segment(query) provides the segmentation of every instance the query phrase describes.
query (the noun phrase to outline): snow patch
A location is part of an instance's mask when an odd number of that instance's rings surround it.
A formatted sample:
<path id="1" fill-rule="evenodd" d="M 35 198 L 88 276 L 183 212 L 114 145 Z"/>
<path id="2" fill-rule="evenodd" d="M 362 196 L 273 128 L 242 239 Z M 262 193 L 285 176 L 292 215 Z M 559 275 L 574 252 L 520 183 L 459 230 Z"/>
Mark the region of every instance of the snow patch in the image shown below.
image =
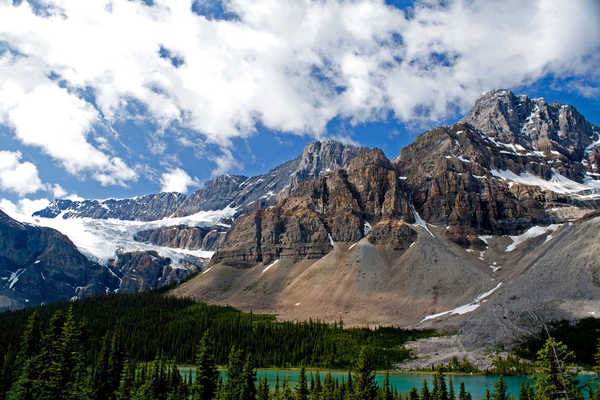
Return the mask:
<path id="1" fill-rule="evenodd" d="M 488 241 L 488 240 L 492 238 L 492 236 L 490 235 L 480 235 L 477 237 L 487 245 L 485 246 L 489 246 Z"/>
<path id="2" fill-rule="evenodd" d="M 12 272 L 8 280 L 9 285 L 9 289 L 14 289 L 15 284 L 17 283 L 19 278 L 25 271 L 24 267 L 14 272 Z"/>
<path id="3" fill-rule="evenodd" d="M 334 247 L 334 242 L 330 233 L 328 233 L 328 238 L 331 246 Z"/>
<path id="4" fill-rule="evenodd" d="M 472 302 L 465 305 L 460 306 L 451 310 L 446 311 L 435 314 L 429 315 L 423 318 L 420 322 L 438 318 L 442 316 L 447 315 L 457 314 L 462 315 L 473 311 L 477 309 L 485 299 L 491 295 L 498 289 L 502 286 L 503 282 L 500 282 L 492 289 L 477 296 Z"/>
<path id="5" fill-rule="evenodd" d="M 505 250 L 505 252 L 511 252 L 515 250 L 517 246 L 529 239 L 537 237 L 544 234 L 548 232 L 554 232 L 560 228 L 562 224 L 553 224 L 548 226 L 536 226 L 532 227 L 520 235 L 513 236 L 509 236 L 513 241 Z"/>
<path id="6" fill-rule="evenodd" d="M 501 170 L 491 169 L 490 171 L 492 175 L 500 179 L 531 186 L 537 186 L 543 189 L 563 194 L 576 194 L 577 192 L 592 191 L 592 194 L 599 195 L 600 183 L 597 184 L 586 179 L 583 184 L 574 181 L 560 174 L 553 168 L 552 170 L 553 174 L 551 180 L 546 180 L 539 177 L 528 172 L 522 173 L 518 175 L 509 170 Z"/>
<path id="7" fill-rule="evenodd" d="M 365 237 L 369 235 L 372 230 L 372 227 L 369 222 L 365 221 L 365 222 L 363 226 L 363 236 Z"/>
<path id="8" fill-rule="evenodd" d="M 358 243 L 357 241 L 356 243 L 355 243 L 350 246 L 349 246 L 348 250 L 350 250 L 355 247 Z"/>
<path id="9" fill-rule="evenodd" d="M 266 267 L 265 267 L 261 273 L 261 274 L 264 273 L 272 267 L 276 265 L 281 260 L 277 259 Z"/>
<path id="10" fill-rule="evenodd" d="M 412 225 L 415 226 L 419 226 L 426 230 L 432 237 L 435 237 L 433 233 L 431 232 L 427 226 L 427 224 L 420 216 L 414 207 L 414 206 L 411 205 L 413 216 L 415 220 L 415 224 Z"/>

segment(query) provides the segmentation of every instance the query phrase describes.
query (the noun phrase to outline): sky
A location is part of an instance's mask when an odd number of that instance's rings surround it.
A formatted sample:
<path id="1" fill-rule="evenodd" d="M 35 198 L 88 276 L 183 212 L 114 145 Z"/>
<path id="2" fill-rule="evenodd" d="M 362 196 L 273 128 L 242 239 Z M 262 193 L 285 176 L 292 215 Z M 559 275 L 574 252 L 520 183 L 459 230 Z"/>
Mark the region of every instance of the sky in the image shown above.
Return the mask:
<path id="1" fill-rule="evenodd" d="M 297 156 L 309 141 L 329 139 L 379 148 L 393 158 L 419 134 L 435 126 L 456 122 L 484 91 L 499 88 L 574 105 L 590 122 L 600 125 L 600 3 L 596 0 L 417 1 L 381 0 L 0 0 L 0 208 L 14 207 L 29 213 L 56 198 L 120 198 L 164 191 L 192 192 L 213 176 L 225 173 L 254 176 Z"/>

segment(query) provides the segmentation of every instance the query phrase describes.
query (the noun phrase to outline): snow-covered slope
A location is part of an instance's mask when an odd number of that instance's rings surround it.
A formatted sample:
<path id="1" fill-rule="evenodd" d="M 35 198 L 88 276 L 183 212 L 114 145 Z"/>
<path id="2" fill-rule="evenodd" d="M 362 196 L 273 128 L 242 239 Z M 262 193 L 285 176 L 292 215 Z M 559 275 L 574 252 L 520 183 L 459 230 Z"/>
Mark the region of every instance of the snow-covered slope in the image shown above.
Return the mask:
<path id="1" fill-rule="evenodd" d="M 135 221 L 112 219 L 76 218 L 63 218 L 62 214 L 54 218 L 33 217 L 24 215 L 10 215 L 14 218 L 35 225 L 54 228 L 68 237 L 83 254 L 102 264 L 107 264 L 109 260 L 115 258 L 118 251 L 130 252 L 137 251 L 155 251 L 162 257 L 170 257 L 175 266 L 188 256 L 192 256 L 207 259 L 211 257 L 213 252 L 201 250 L 193 250 L 165 247 L 136 241 L 132 238 L 139 231 L 169 226 L 185 225 L 190 226 L 211 226 L 219 224 L 221 220 L 230 217 L 236 213 L 236 208 L 226 208 L 222 210 L 210 211 L 203 211 L 184 217 L 177 217 L 165 218 L 154 221 Z"/>

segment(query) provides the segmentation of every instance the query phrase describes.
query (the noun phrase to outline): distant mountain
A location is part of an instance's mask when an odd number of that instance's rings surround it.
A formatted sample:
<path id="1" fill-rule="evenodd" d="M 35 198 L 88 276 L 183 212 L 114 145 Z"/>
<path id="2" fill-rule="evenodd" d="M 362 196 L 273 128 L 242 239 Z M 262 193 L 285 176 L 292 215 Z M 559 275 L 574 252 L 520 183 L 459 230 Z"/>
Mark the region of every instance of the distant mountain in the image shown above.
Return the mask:
<path id="1" fill-rule="evenodd" d="M 0 309 L 11 308 L 18 308 L 77 297 L 102 294 L 113 291 L 119 287 L 119 279 L 106 268 L 91 261 L 77 250 L 69 239 L 54 229 L 33 226 L 16 221 L 0 211 L 0 292 Z"/>
<path id="2" fill-rule="evenodd" d="M 335 141 L 326 141 L 309 143 L 300 156 L 277 167 L 265 174 L 253 177 L 222 175 L 207 181 L 202 188 L 187 196 L 180 193 L 160 193 L 126 199 L 90 200 L 77 201 L 65 200 L 55 200 L 45 209 L 35 212 L 34 216 L 54 218 L 60 215 L 63 218 L 86 217 L 100 219 L 112 218 L 126 220 L 152 221 L 171 216 L 180 217 L 191 215 L 200 211 L 219 210 L 229 207 L 238 209 L 239 213 L 273 204 L 283 192 L 288 192 L 298 186 L 300 182 L 326 174 L 346 164 L 364 149 L 356 146 L 342 144 Z"/>
<path id="3" fill-rule="evenodd" d="M 206 261 L 192 257 L 182 260 L 183 265 L 173 265 L 171 258 L 160 257 L 155 251 L 120 252 L 115 255 L 115 259 L 108 265 L 101 265 L 92 261 L 78 250 L 70 239 L 54 229 L 27 224 L 16 221 L 0 210 L 0 311 L 7 309 L 15 309 L 41 304 L 121 291 L 132 292 L 157 288 L 178 282 L 190 274 L 201 269 Z"/>

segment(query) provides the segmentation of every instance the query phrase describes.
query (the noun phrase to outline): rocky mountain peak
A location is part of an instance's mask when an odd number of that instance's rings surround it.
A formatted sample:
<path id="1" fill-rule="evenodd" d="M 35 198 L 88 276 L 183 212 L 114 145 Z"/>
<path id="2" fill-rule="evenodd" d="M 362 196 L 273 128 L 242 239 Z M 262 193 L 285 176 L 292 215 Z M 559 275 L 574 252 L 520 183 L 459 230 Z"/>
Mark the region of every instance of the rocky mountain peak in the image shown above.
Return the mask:
<path id="1" fill-rule="evenodd" d="M 525 95 L 517 96 L 508 89 L 487 91 L 476 102 L 472 110 L 462 121 L 470 124 L 500 142 L 518 145 L 530 151 L 540 151 L 555 155 L 561 155 L 570 160 L 579 162 L 586 158 L 589 153 L 589 147 L 600 138 L 600 128 L 593 126 L 572 106 L 557 102 L 549 103 L 543 98 L 532 99 Z"/>

